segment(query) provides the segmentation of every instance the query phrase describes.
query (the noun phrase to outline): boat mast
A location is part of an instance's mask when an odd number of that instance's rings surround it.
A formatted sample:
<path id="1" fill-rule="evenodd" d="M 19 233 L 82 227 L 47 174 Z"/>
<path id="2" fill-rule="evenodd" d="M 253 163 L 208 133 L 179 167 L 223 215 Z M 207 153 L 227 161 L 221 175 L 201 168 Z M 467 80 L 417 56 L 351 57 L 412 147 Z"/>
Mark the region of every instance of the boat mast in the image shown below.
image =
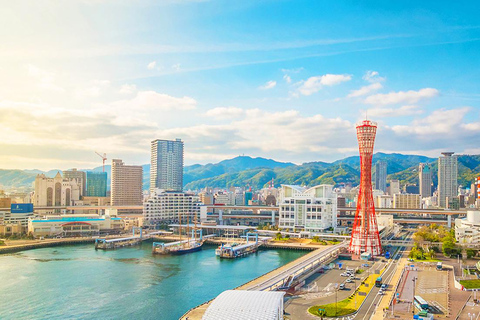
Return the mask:
<path id="1" fill-rule="evenodd" d="M 179 239 L 180 241 L 182 237 L 181 236 L 181 215 L 180 210 L 178 214 L 179 218 Z"/>

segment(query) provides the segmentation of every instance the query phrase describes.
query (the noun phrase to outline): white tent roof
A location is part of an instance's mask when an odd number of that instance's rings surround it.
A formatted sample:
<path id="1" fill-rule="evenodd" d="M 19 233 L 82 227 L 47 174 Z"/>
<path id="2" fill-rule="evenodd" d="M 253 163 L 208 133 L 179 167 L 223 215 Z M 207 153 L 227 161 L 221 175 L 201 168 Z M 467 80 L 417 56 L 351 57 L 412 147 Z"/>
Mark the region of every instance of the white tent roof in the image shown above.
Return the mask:
<path id="1" fill-rule="evenodd" d="M 283 300 L 284 292 L 260 291 L 228 290 L 223 292 L 216 298 L 213 301 L 204 314 L 201 320 L 270 320 L 283 319 Z"/>

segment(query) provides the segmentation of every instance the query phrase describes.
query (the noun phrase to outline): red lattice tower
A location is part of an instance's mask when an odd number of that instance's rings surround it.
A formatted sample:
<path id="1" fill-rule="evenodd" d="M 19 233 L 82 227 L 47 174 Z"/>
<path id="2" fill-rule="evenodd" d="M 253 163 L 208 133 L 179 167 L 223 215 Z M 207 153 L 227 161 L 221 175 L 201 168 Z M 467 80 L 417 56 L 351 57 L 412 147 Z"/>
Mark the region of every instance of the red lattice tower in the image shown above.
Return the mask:
<path id="1" fill-rule="evenodd" d="M 359 255 L 364 252 L 370 253 L 374 256 L 382 254 L 382 250 L 375 213 L 375 210 L 372 191 L 371 172 L 374 143 L 377 128 L 377 124 L 368 120 L 366 120 L 356 126 L 360 157 L 361 171 L 361 175 L 356 213 L 352 233 L 349 249 L 351 253 Z"/>

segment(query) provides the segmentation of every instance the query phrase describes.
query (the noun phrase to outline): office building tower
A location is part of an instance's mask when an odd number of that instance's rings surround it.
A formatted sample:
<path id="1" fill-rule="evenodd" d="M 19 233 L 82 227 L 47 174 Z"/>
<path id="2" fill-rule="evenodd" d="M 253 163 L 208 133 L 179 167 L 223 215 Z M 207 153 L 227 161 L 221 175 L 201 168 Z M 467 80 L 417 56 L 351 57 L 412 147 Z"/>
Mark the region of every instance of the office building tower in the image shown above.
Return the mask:
<path id="1" fill-rule="evenodd" d="M 72 168 L 74 169 L 64 171 L 63 174 L 63 178 L 66 179 L 74 179 L 76 182 L 79 188 L 80 193 L 80 197 L 81 197 L 85 196 L 86 192 L 86 176 L 85 172 L 81 171 L 79 171 L 75 168 Z"/>
<path id="2" fill-rule="evenodd" d="M 454 152 L 444 152 L 438 160 L 438 199 L 439 207 L 446 208 L 447 204 L 446 199 L 456 197 L 458 192 L 457 193 L 458 185 L 457 178 L 458 172 L 457 157 L 453 156 Z"/>
<path id="3" fill-rule="evenodd" d="M 387 162 L 382 160 L 380 160 L 376 162 L 375 166 L 375 170 L 374 179 L 375 187 L 377 190 L 381 190 L 386 193 L 387 187 Z"/>
<path id="4" fill-rule="evenodd" d="M 118 159 L 113 159 L 111 169 L 111 206 L 132 205 L 143 205 L 142 180 L 143 170 L 142 166 L 125 165 L 123 161 Z"/>
<path id="5" fill-rule="evenodd" d="M 371 173 L 374 144 L 377 128 L 377 124 L 368 120 L 366 120 L 356 126 L 360 157 L 360 168 L 361 173 L 358 199 L 352 234 L 349 247 L 349 251 L 359 256 L 363 253 L 367 253 L 373 256 L 382 254 L 382 248 L 376 219 L 372 188 L 372 175 Z"/>
<path id="6" fill-rule="evenodd" d="M 86 192 L 86 196 L 91 197 L 106 197 L 107 191 L 107 173 L 105 172 L 87 172 L 86 175 L 86 182 L 87 180 L 86 187 L 87 191 Z"/>
<path id="7" fill-rule="evenodd" d="M 430 197 L 432 194 L 432 173 L 430 167 L 430 165 L 426 163 L 421 163 L 419 166 L 419 191 L 422 198 Z"/>
<path id="8" fill-rule="evenodd" d="M 157 189 L 169 191 L 183 191 L 183 173 L 184 151 L 184 142 L 177 138 L 175 141 L 158 139 L 151 142 L 151 157 L 150 180 L 150 190 L 152 193 Z"/>

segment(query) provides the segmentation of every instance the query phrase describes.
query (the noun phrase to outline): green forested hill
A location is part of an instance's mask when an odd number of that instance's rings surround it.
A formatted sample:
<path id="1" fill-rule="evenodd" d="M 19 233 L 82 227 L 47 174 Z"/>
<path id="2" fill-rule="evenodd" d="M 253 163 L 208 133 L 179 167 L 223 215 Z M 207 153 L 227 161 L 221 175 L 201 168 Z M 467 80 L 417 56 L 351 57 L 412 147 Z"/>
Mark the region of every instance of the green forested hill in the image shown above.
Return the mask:
<path id="1" fill-rule="evenodd" d="M 313 162 L 297 165 L 290 163 L 279 162 L 269 159 L 241 156 L 214 164 L 185 166 L 184 175 L 185 190 L 196 190 L 206 187 L 214 187 L 225 188 L 233 186 L 250 186 L 255 189 L 264 187 L 273 178 L 276 186 L 283 184 L 292 184 L 310 186 L 324 183 L 338 185 L 344 183 L 358 184 L 360 176 L 360 164 L 359 157 L 350 157 L 330 163 L 322 162 Z M 402 184 L 418 184 L 418 163 L 427 162 L 431 164 L 434 184 L 437 185 L 437 159 L 414 155 L 376 153 L 373 158 L 373 164 L 382 159 L 387 162 L 388 179 L 398 179 Z M 30 187 L 37 173 L 41 173 L 41 170 L 0 170 L 0 184 L 7 187 Z M 480 155 L 459 155 L 458 159 L 459 165 L 459 185 L 470 186 L 476 176 L 480 175 Z M 144 189 L 149 189 L 149 173 L 150 165 L 143 165 L 144 171 Z M 53 176 L 58 170 L 52 170 L 45 174 Z M 110 166 L 105 166 L 106 172 L 110 175 Z M 102 167 L 98 167 L 91 170 L 101 171 Z"/>

